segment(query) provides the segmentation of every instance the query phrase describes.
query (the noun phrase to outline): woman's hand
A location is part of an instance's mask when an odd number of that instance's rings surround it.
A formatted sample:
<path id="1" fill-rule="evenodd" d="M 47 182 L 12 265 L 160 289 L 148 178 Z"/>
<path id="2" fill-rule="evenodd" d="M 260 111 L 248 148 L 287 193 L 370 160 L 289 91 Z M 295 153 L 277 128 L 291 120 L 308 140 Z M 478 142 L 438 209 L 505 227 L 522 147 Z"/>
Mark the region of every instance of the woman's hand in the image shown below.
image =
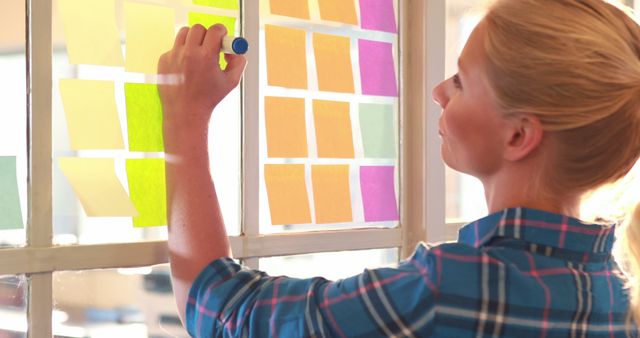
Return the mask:
<path id="1" fill-rule="evenodd" d="M 165 138 L 165 143 L 172 143 L 172 135 L 181 138 L 193 132 L 206 132 L 213 109 L 230 91 L 238 85 L 246 64 L 245 56 L 224 54 L 228 65 L 224 71 L 219 67 L 219 58 L 222 39 L 226 34 L 226 28 L 218 23 L 207 30 L 201 25 L 196 25 L 191 28 L 183 27 L 177 34 L 173 48 L 160 57 L 158 71 L 160 78 L 159 90 L 164 112 L 164 122 Z"/>

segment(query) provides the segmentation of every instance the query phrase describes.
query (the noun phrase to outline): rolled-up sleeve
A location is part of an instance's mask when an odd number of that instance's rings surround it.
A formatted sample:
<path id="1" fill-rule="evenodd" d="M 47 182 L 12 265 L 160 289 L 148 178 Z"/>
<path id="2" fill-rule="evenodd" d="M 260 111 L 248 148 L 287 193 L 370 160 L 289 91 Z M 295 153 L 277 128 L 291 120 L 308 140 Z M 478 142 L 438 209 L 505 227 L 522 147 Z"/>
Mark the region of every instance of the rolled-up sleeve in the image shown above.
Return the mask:
<path id="1" fill-rule="evenodd" d="M 407 336 L 428 334 L 434 317 L 434 304 L 438 289 L 435 262 L 428 249 L 420 245 L 411 258 L 395 267 L 364 270 L 361 274 L 346 279 L 333 282 L 321 278 L 301 279 L 282 277 L 271 277 L 260 271 L 247 269 L 228 258 L 218 259 L 205 268 L 195 281 L 190 291 L 186 312 L 188 332 L 195 337 L 386 337 L 392 335 Z"/>

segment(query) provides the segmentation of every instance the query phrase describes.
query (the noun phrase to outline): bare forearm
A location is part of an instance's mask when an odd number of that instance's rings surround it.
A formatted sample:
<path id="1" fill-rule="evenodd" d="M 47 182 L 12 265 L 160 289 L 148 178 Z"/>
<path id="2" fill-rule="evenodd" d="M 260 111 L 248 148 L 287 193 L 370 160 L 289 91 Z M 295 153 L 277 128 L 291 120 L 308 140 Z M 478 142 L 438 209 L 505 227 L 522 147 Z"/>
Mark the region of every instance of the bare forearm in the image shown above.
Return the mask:
<path id="1" fill-rule="evenodd" d="M 174 289 L 180 312 L 184 311 L 190 287 L 194 280 L 206 265 L 218 258 L 231 255 L 223 219 L 212 179 L 210 174 L 206 132 L 206 131 L 194 131 L 183 136 L 166 134 L 167 153 L 166 168 L 169 233 L 169 251 Z"/>

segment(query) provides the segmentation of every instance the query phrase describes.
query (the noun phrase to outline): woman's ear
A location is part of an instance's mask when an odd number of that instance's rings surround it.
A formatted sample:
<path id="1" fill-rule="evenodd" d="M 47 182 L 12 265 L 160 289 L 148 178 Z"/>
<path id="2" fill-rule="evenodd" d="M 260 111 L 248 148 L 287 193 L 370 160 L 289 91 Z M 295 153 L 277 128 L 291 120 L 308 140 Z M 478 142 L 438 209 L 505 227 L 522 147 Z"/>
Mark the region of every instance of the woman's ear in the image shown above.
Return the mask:
<path id="1" fill-rule="evenodd" d="M 525 114 L 512 119 L 508 122 L 504 156 L 505 160 L 514 162 L 522 160 L 531 154 L 541 145 L 544 134 L 539 118 L 532 114 Z"/>

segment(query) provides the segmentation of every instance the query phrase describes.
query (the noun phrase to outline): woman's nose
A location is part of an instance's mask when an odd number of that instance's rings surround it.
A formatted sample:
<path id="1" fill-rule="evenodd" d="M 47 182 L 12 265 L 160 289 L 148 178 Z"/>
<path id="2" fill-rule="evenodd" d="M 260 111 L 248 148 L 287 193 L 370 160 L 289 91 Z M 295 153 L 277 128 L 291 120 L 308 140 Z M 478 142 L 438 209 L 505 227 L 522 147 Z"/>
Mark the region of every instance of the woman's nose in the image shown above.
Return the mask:
<path id="1" fill-rule="evenodd" d="M 448 102 L 448 97 L 445 90 L 445 81 L 444 81 L 439 84 L 432 90 L 432 94 L 433 100 L 443 108 L 445 108 Z"/>

